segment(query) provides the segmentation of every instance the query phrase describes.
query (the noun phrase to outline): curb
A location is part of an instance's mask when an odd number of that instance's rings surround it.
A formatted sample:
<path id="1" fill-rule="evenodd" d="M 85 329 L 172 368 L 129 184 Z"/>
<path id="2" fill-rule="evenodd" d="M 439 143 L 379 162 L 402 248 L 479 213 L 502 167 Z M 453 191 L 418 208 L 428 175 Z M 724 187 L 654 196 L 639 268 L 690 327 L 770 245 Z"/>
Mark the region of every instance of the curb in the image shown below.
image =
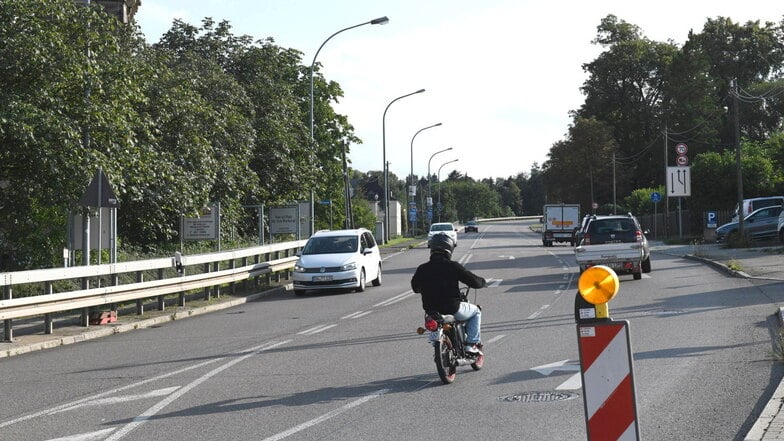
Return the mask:
<path id="1" fill-rule="evenodd" d="M 689 254 L 683 256 L 684 258 L 697 261 L 713 267 L 725 273 L 735 277 L 744 278 L 757 278 L 742 271 L 734 270 L 722 263 L 710 259 Z"/>
<path id="2" fill-rule="evenodd" d="M 40 350 L 48 349 L 130 331 L 138 329 L 142 329 L 165 323 L 232 307 L 266 296 L 291 289 L 291 284 L 282 286 L 228 301 L 192 309 L 183 310 L 131 323 L 99 325 L 104 327 L 70 336 L 60 337 L 54 337 L 50 340 L 18 346 L 0 352 L 0 359 L 13 356 L 25 354 Z"/>
<path id="3" fill-rule="evenodd" d="M 763 440 L 766 434 L 773 429 L 780 433 L 784 430 L 784 426 L 781 421 L 777 422 L 775 421 L 784 406 L 784 381 L 782 381 L 775 390 L 752 427 L 744 438 L 744 441 L 758 441 Z M 784 308 L 779 307 L 775 315 L 777 319 L 778 330 L 780 333 L 784 325 Z"/>

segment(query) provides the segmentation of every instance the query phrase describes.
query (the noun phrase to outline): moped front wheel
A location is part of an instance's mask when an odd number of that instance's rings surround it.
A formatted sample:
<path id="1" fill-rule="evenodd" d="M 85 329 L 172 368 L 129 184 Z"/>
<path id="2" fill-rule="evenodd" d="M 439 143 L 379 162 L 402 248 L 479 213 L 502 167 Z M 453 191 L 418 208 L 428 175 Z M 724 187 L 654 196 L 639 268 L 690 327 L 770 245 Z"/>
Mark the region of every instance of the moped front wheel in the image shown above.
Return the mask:
<path id="1" fill-rule="evenodd" d="M 454 362 L 454 349 L 450 340 L 446 337 L 444 337 L 434 343 L 435 353 L 435 362 L 438 374 L 444 384 L 450 384 L 456 379 L 456 366 Z"/>

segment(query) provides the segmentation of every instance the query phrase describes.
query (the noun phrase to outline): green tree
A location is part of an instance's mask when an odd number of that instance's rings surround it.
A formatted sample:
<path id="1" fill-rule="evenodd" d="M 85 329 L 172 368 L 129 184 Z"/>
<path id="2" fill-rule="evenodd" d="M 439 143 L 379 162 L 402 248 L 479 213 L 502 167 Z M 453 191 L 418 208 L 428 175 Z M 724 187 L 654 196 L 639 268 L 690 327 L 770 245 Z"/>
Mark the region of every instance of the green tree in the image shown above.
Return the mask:
<path id="1" fill-rule="evenodd" d="M 616 148 L 616 143 L 607 124 L 595 118 L 582 118 L 578 117 L 568 131 L 567 139 L 554 144 L 548 155 L 548 159 L 543 166 L 543 179 L 547 193 L 547 203 L 580 203 L 583 212 L 589 213 L 592 202 L 604 203 L 612 202 L 612 154 Z"/>
<path id="2" fill-rule="evenodd" d="M 624 198 L 622 206 L 617 207 L 617 213 L 623 213 L 630 212 L 636 216 L 653 214 L 657 209 L 651 199 L 652 193 L 657 192 L 661 195 L 667 195 L 664 186 L 658 186 L 660 187 L 638 189 L 634 190 L 630 195 Z"/>
<path id="3" fill-rule="evenodd" d="M 618 181 L 620 194 L 626 194 L 635 188 L 649 186 L 660 181 L 664 158 L 660 155 L 654 155 L 654 150 L 644 148 L 658 137 L 663 125 L 660 118 L 663 99 L 663 88 L 671 65 L 678 49 L 673 43 L 663 43 L 652 41 L 642 35 L 642 31 L 636 26 L 619 19 L 613 15 L 607 15 L 597 28 L 597 37 L 593 42 L 607 48 L 597 58 L 582 67 L 589 75 L 582 88 L 586 100 L 576 114 L 584 119 L 593 118 L 607 125 L 617 146 L 617 156 L 637 159 L 634 163 L 630 163 L 623 169 L 624 175 Z"/>

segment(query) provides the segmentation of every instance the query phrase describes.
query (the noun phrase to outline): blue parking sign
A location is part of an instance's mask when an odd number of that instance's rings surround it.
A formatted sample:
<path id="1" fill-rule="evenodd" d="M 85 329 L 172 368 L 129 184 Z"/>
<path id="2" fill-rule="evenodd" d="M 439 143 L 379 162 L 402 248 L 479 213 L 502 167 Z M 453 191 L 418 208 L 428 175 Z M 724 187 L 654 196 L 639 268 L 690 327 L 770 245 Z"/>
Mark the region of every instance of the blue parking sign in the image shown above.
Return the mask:
<path id="1" fill-rule="evenodd" d="M 718 215 L 716 211 L 708 211 L 706 215 L 706 227 L 709 228 L 717 228 Z"/>

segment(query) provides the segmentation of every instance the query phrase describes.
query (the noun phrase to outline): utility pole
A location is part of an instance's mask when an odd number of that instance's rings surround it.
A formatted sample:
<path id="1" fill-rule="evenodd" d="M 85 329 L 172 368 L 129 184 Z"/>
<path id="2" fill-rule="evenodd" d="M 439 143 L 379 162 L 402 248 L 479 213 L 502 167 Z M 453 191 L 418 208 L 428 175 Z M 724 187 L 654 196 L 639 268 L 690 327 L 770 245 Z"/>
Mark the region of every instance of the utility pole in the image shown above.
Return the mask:
<path id="1" fill-rule="evenodd" d="M 740 130 L 739 119 L 738 86 L 738 82 L 736 78 L 732 82 L 732 89 L 734 116 L 734 125 L 736 149 L 737 189 L 738 207 L 738 231 L 740 236 L 743 237 L 744 233 L 744 222 L 743 201 L 743 186 L 742 173 L 741 150 Z"/>

